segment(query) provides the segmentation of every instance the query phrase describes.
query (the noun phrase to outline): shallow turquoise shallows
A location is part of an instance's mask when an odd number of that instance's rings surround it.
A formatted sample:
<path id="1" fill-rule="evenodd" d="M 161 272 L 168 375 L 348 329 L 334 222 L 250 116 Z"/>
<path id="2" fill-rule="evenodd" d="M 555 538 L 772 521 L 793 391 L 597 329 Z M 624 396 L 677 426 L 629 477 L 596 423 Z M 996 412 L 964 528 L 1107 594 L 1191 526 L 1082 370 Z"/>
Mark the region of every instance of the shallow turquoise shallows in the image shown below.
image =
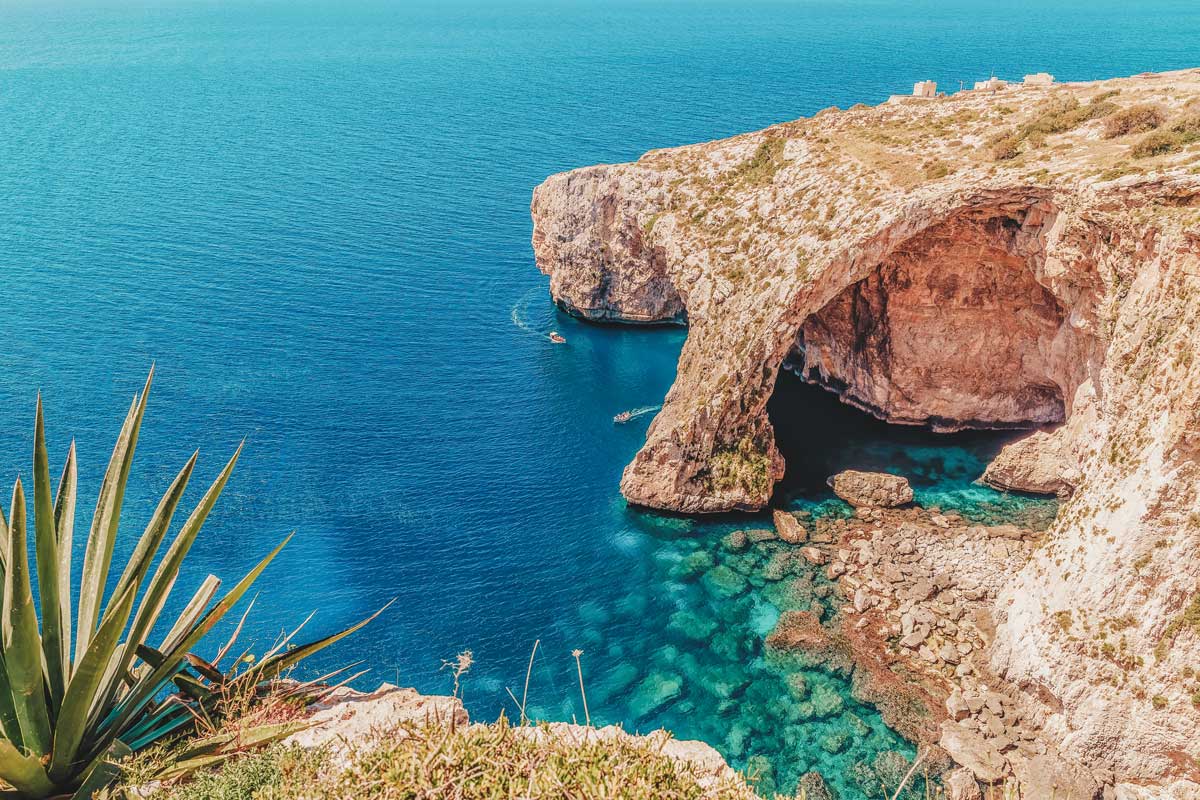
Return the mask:
<path id="1" fill-rule="evenodd" d="M 441 661 L 470 648 L 476 660 L 463 689 L 476 719 L 515 713 L 504 687 L 520 694 L 531 645 L 541 640 L 528 697 L 535 716 L 582 719 L 571 649 L 580 648 L 592 719 L 704 739 L 782 789 L 808 768 L 823 770 L 849 800 L 874 796 L 912 750 L 849 696 L 846 679 L 772 658 L 762 640 L 786 607 L 834 606 L 819 578 L 779 557 L 772 544 L 737 553 L 720 545 L 728 531 L 764 525 L 765 518 L 700 522 L 636 512 L 623 504 L 616 485 L 653 415 L 614 427 L 614 413 L 662 402 L 685 332 L 589 327 L 555 314 L 531 259 L 529 191 L 550 172 L 636 157 L 646 149 L 718 138 L 839 105 L 876 103 L 926 77 L 954 89 L 960 81 L 1046 70 L 1068 80 L 1195 66 L 1200 12 L 1194 0 L 969 2 L 940 0 L 483 3 L 289 2 L 112 2 L 55 4 L 55 0 L 6 0 L 0 8 L 0 476 L 29 470 L 35 390 L 43 389 L 56 470 L 72 436 L 79 440 L 82 497 L 95 492 L 124 409 L 152 360 L 159 370 L 127 504 L 126 553 L 174 472 L 199 445 L 202 475 L 212 476 L 244 435 L 248 450 L 178 589 L 187 596 L 208 571 L 232 580 L 293 527 L 299 534 L 262 581 L 251 632 L 263 644 L 316 608 L 313 636 L 348 624 L 398 596 L 399 602 L 364 632 L 322 656 L 311 670 L 362 658 L 372 670 L 361 687 L 387 680 L 441 693 L 452 687 Z M 792 385 L 773 404 L 794 467 L 780 500 L 823 514 L 846 510 L 821 490 L 824 473 L 843 466 L 889 469 L 913 477 L 919 499 L 987 519 L 1043 507 L 971 484 L 1000 441 L 994 434 L 948 439 L 874 424 L 812 388 Z M 544 335 L 555 328 L 569 341 L 552 346 Z"/>

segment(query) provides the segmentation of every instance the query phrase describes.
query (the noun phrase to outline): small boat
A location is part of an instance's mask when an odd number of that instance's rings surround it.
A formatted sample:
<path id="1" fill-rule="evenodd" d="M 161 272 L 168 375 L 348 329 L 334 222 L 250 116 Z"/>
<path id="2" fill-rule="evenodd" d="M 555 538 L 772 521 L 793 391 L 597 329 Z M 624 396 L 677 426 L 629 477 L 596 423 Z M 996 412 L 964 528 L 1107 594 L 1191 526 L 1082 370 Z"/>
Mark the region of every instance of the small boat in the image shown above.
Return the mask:
<path id="1" fill-rule="evenodd" d="M 628 411 L 624 411 L 614 416 L 613 421 L 614 423 L 619 424 L 627 422 L 632 418 L 632 412 Z"/>
<path id="2" fill-rule="evenodd" d="M 562 343 L 566 343 L 566 339 L 560 335 L 555 331 L 551 331 L 549 334 L 549 338 L 551 342 L 558 344 Z"/>

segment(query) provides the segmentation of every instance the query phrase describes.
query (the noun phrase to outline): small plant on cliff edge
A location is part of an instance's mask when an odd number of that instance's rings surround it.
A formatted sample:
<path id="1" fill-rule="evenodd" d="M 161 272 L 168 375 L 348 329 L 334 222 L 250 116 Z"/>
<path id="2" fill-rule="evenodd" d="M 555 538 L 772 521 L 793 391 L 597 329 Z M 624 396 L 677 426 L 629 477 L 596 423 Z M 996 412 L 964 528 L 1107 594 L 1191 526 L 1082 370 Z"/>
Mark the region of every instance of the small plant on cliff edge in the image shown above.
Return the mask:
<path id="1" fill-rule="evenodd" d="M 290 635 L 274 651 L 239 673 L 223 673 L 191 651 L 243 595 L 288 541 L 280 543 L 210 609 L 221 582 L 209 575 L 156 647 L 148 644 L 185 557 L 225 485 L 241 451 L 239 447 L 183 525 L 150 578 L 135 612 L 135 601 L 170 525 L 198 457 L 194 453 L 167 489 L 105 603 L 105 597 L 126 486 L 154 370 L 141 393 L 133 398 L 103 479 L 86 546 L 74 632 L 72 637 L 71 568 L 77 481 L 74 443 L 69 448 L 57 492 L 52 494 L 40 396 L 37 405 L 34 438 L 32 523 L 40 608 L 35 610 L 28 557 L 26 500 L 22 481 L 16 480 L 8 519 L 0 512 L 0 566 L 5 584 L 0 606 L 3 634 L 0 644 L 0 780 L 26 799 L 70 794 L 85 799 L 119 776 L 118 760 L 216 713 L 228 692 L 251 692 L 266 685 L 304 658 L 363 626 L 367 621 L 312 643 L 290 647 Z M 212 763 L 238 750 L 219 736 L 181 755 Z M 276 725 L 239 733 L 262 745 L 296 728 Z"/>
<path id="2" fill-rule="evenodd" d="M 754 497 L 764 496 L 770 489 L 770 459 L 768 454 L 759 449 L 752 438 L 748 436 L 741 439 L 735 446 L 718 449 L 712 456 L 710 462 L 710 470 L 707 481 L 710 488 L 722 491 L 740 489 L 748 495 Z"/>

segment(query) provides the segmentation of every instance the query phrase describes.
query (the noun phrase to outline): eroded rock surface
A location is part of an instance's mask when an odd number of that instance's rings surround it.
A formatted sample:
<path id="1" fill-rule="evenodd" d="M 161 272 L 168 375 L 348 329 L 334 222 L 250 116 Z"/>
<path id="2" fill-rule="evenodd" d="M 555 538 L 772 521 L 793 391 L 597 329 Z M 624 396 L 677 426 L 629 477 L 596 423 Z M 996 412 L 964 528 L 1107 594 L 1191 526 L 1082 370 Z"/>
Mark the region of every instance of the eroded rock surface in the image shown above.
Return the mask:
<path id="1" fill-rule="evenodd" d="M 1065 754 L 1113 777 L 1118 796 L 1136 797 L 1145 785 L 1200 790 L 1200 710 L 1193 703 L 1200 634 L 1187 612 L 1200 588 L 1200 364 L 1200 182 L 1195 144 L 1148 155 L 1137 149 L 1141 134 L 1104 138 L 1104 117 L 1139 103 L 1162 109 L 1164 137 L 1200 128 L 1200 69 L 1090 83 L 962 93 L 935 100 L 829 112 L 726 140 L 649 153 L 633 164 L 594 167 L 551 177 L 537 190 L 533 204 L 535 252 L 558 303 L 593 319 L 687 321 L 689 330 L 674 384 L 620 487 L 633 503 L 691 513 L 762 508 L 785 471 L 765 409 L 780 368 L 787 366 L 885 420 L 946 428 L 1060 425 L 1054 433 L 1015 444 L 988 475 L 995 485 L 1072 494 L 1046 538 L 990 602 L 995 632 L 984 653 L 993 671 L 1026 693 L 1037 723 L 1063 743 Z"/>
<path id="2" fill-rule="evenodd" d="M 855 507 L 894 507 L 912 502 L 914 495 L 908 480 L 901 476 L 852 470 L 845 470 L 829 478 L 828 483 L 836 495 Z"/>

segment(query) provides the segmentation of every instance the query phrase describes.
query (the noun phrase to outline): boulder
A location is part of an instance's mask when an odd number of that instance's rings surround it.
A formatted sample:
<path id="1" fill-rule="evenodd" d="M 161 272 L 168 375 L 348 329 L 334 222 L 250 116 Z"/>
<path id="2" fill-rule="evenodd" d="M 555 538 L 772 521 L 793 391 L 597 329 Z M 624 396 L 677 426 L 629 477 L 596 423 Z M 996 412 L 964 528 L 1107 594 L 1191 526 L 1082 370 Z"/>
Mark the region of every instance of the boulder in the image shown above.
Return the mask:
<path id="1" fill-rule="evenodd" d="M 951 771 L 944 779 L 946 794 L 946 800 L 982 800 L 982 794 L 979 786 L 972 772 L 964 767 Z"/>
<path id="2" fill-rule="evenodd" d="M 907 479 L 903 477 L 884 473 L 877 473 L 847 470 L 830 477 L 827 482 L 836 495 L 855 507 L 894 507 L 910 503 L 913 499 L 913 491 Z"/>
<path id="3" fill-rule="evenodd" d="M 802 544 L 808 540 L 807 531 L 792 513 L 782 510 L 776 510 L 773 514 L 773 521 L 779 538 L 790 544 Z"/>
<path id="4" fill-rule="evenodd" d="M 969 770 L 978 780 L 988 784 L 998 782 L 1005 774 L 1005 757 L 979 734 L 959 723 L 947 720 L 942 723 L 939 746 L 948 753 L 955 762 Z"/>
<path id="5" fill-rule="evenodd" d="M 821 624 L 819 617 L 810 611 L 787 611 L 780 618 L 771 634 L 765 639 L 768 647 L 778 651 L 795 653 L 807 656 L 804 660 L 811 663 L 826 665 L 832 669 L 849 668 L 850 661 L 846 643 L 839 638 L 833 637 Z"/>
<path id="6" fill-rule="evenodd" d="M 970 712 L 959 689 L 955 688 L 948 697 L 946 703 L 946 709 L 952 720 L 957 721 L 962 721 L 970 715 Z"/>
<path id="7" fill-rule="evenodd" d="M 800 553 L 806 560 L 815 565 L 822 565 L 826 563 L 827 557 L 823 551 L 815 547 L 807 546 L 800 549 Z"/>
<path id="8" fill-rule="evenodd" d="M 1038 431 L 1020 440 L 1006 445 L 986 469 L 982 478 L 984 482 L 998 489 L 1064 496 L 1069 495 L 1080 480 L 1080 473 L 1072 465 L 1072 457 L 1065 445 L 1065 437 L 1042 431 Z"/>
<path id="9" fill-rule="evenodd" d="M 1097 778 L 1081 766 L 1045 753 L 1026 760 L 1018 759 L 1013 764 L 1014 774 L 1021 787 L 1022 797 L 1050 797 L 1072 798 L 1079 800 L 1093 800 L 1101 795 L 1102 787 Z"/>

